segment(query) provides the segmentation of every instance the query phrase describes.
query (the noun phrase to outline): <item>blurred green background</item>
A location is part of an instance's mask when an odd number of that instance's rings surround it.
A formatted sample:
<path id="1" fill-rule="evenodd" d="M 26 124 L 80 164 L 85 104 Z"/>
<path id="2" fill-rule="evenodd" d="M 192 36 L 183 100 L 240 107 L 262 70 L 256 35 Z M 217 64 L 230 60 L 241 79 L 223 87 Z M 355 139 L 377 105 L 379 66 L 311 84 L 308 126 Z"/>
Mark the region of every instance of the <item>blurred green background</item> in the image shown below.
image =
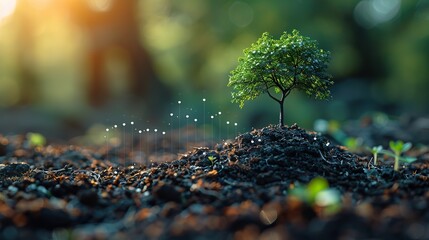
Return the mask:
<path id="1" fill-rule="evenodd" d="M 65 139 L 84 134 L 91 125 L 98 123 L 107 125 L 130 120 L 154 126 L 166 126 L 171 123 L 169 113 L 188 112 L 210 124 L 210 116 L 222 110 L 222 121 L 229 119 L 240 124 L 240 131 L 247 131 L 252 127 L 259 128 L 278 121 L 277 105 L 265 95 L 246 104 L 242 110 L 230 102 L 230 90 L 227 86 L 229 72 L 235 68 L 244 48 L 254 42 L 266 31 L 275 36 L 295 28 L 304 35 L 319 41 L 320 47 L 332 52 L 330 71 L 335 81 L 332 100 L 319 102 L 298 93 L 292 93 L 285 103 L 286 124 L 296 123 L 310 129 L 316 118 L 343 120 L 355 118 L 372 111 L 380 111 L 396 116 L 404 112 L 419 115 L 428 114 L 429 91 L 429 0 L 268 0 L 264 1 L 252 0 L 182 0 L 178 1 L 160 0 L 0 0 L 0 133 L 4 134 L 37 131 L 50 136 Z M 174 125 L 181 128 L 186 122 L 184 116 Z"/>

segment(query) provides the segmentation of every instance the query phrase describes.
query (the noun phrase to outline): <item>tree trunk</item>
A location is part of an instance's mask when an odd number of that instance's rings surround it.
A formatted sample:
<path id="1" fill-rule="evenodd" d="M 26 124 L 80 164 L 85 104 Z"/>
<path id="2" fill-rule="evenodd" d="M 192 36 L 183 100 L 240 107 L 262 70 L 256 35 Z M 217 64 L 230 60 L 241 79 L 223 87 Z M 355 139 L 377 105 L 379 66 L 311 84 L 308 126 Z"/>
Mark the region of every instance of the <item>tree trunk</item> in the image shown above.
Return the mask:
<path id="1" fill-rule="evenodd" d="M 284 125 L 284 109 L 283 107 L 284 103 L 284 99 L 280 100 L 282 101 L 279 101 L 280 110 L 279 121 L 279 127 L 283 127 Z"/>

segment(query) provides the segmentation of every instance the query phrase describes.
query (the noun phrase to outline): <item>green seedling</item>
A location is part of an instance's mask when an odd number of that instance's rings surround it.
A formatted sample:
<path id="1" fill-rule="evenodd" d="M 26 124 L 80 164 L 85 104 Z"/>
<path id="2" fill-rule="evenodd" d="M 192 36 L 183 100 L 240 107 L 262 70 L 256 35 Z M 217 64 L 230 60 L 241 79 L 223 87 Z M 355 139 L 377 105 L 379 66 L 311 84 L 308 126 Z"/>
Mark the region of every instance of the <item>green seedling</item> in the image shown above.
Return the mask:
<path id="1" fill-rule="evenodd" d="M 380 144 L 379 146 L 375 146 L 368 150 L 373 154 L 374 165 L 377 165 L 378 155 L 382 152 L 383 148 Z"/>
<path id="2" fill-rule="evenodd" d="M 291 191 L 291 195 L 297 198 L 301 201 L 305 202 L 311 205 L 324 208 L 326 213 L 331 214 L 336 212 L 340 209 L 341 205 L 341 196 L 338 190 L 329 187 L 329 183 L 325 178 L 321 177 L 316 177 L 309 182 L 306 186 L 299 185 Z"/>
<path id="3" fill-rule="evenodd" d="M 304 92 L 309 96 L 313 96 L 317 99 L 327 99 L 330 95 L 329 87 L 333 84 L 331 77 L 327 72 L 328 65 L 330 57 L 330 52 L 318 48 L 317 42 L 301 35 L 296 29 L 290 33 L 284 32 L 279 39 L 275 39 L 267 33 L 263 33 L 261 38 L 260 38 L 248 48 L 244 50 L 244 56 L 239 58 L 238 65 L 235 70 L 231 71 L 228 86 L 233 87 L 232 98 L 232 102 L 239 103 L 240 107 L 243 107 L 245 101 L 254 99 L 265 92 L 271 98 L 279 104 L 280 110 L 279 125 L 284 126 L 284 112 L 283 107 L 285 99 L 294 89 Z"/>
<path id="4" fill-rule="evenodd" d="M 389 146 L 392 152 L 388 151 L 382 151 L 382 153 L 392 157 L 394 157 L 395 161 L 394 162 L 394 170 L 397 171 L 399 170 L 399 161 L 410 163 L 416 160 L 416 158 L 412 157 L 406 157 L 408 156 L 402 157 L 401 154 L 405 152 L 406 152 L 411 149 L 412 145 L 410 142 L 404 143 L 403 141 L 397 140 L 399 141 L 391 141 L 389 142 Z"/>
<path id="5" fill-rule="evenodd" d="M 28 132 L 26 136 L 29 144 L 32 147 L 41 147 L 45 145 L 46 143 L 46 139 L 42 134 L 38 133 Z"/>
<path id="6" fill-rule="evenodd" d="M 208 156 L 208 160 L 210 161 L 212 165 L 214 165 L 214 161 L 215 162 L 217 158 L 213 156 Z"/>
<path id="7" fill-rule="evenodd" d="M 343 143 L 348 150 L 352 152 L 357 152 L 360 148 L 362 144 L 362 140 L 360 138 L 352 137 L 347 137 L 344 141 L 344 143 Z"/>

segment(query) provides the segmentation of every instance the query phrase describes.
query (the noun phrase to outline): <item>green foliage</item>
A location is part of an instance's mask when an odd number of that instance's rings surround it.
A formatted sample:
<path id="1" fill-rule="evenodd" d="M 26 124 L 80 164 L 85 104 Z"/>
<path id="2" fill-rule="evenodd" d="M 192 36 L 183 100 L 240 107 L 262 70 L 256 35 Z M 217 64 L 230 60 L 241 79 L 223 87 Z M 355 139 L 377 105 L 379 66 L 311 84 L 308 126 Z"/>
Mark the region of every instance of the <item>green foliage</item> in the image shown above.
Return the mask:
<path id="1" fill-rule="evenodd" d="M 317 177 L 313 179 L 308 183 L 307 188 L 308 199 L 310 202 L 314 202 L 316 198 L 316 197 L 320 192 L 328 189 L 329 188 L 329 184 L 327 180 L 325 178 L 319 177 Z"/>
<path id="2" fill-rule="evenodd" d="M 27 133 L 26 137 L 27 137 L 28 142 L 31 147 L 41 147 L 45 145 L 46 143 L 46 139 L 42 134 L 38 133 L 29 132 L 31 133 Z"/>
<path id="3" fill-rule="evenodd" d="M 306 186 L 297 186 L 290 192 L 291 196 L 292 196 L 302 201 L 314 206 L 322 207 L 326 213 L 335 213 L 340 209 L 341 205 L 341 196 L 337 189 L 329 188 L 329 183 L 325 178 L 321 177 L 316 177 L 309 182 Z"/>
<path id="4" fill-rule="evenodd" d="M 330 53 L 318 48 L 317 42 L 301 35 L 296 29 L 291 33 L 284 32 L 280 39 L 275 39 L 266 32 L 259 39 L 248 48 L 244 50 L 244 56 L 239 58 L 237 68 L 231 71 L 228 86 L 233 87 L 232 97 L 232 101 L 243 107 L 245 101 L 252 100 L 261 94 L 266 93 L 274 100 L 280 104 L 280 125 L 283 125 L 283 106 L 284 100 L 294 88 L 318 99 L 327 99 L 330 95 L 329 87 L 333 84 L 331 77 L 327 72 Z"/>
<path id="5" fill-rule="evenodd" d="M 395 155 L 399 155 L 404 152 L 405 152 L 411 149 L 412 145 L 413 144 L 409 143 L 410 142 L 404 143 L 403 141 L 397 140 L 399 141 L 391 141 L 389 142 L 389 146 L 391 149 L 395 154 Z"/>
<path id="6" fill-rule="evenodd" d="M 212 165 L 214 165 L 214 161 L 215 162 L 217 158 L 214 156 L 208 156 L 208 160 L 210 161 Z"/>
<path id="7" fill-rule="evenodd" d="M 395 158 L 394 166 L 394 170 L 397 171 L 399 170 L 399 161 L 410 163 L 416 160 L 416 158 L 412 157 L 404 156 L 406 157 L 401 157 L 401 154 L 411 149 L 412 145 L 410 142 L 404 143 L 403 141 L 397 140 L 399 141 L 391 141 L 389 142 L 389 146 L 392 152 L 388 151 L 382 151 L 382 153 Z"/>
<path id="8" fill-rule="evenodd" d="M 347 147 L 348 150 L 352 152 L 357 152 L 361 146 L 361 141 L 363 141 L 359 138 L 353 137 L 347 137 L 344 141 L 343 143 L 345 147 Z"/>

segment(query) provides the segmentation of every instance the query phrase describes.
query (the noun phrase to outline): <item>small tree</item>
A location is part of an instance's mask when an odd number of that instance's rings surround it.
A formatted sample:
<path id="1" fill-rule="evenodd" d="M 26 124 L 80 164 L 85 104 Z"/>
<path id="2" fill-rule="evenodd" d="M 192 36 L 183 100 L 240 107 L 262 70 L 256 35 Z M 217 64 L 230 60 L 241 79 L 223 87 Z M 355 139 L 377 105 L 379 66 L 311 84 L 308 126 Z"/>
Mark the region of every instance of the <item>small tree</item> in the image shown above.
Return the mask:
<path id="1" fill-rule="evenodd" d="M 262 93 L 266 93 L 280 105 L 280 112 L 279 125 L 284 126 L 284 112 L 283 107 L 285 99 L 294 88 L 305 92 L 305 93 L 318 99 L 326 99 L 331 95 L 328 87 L 332 85 L 331 77 L 327 72 L 330 53 L 318 48 L 317 42 L 307 37 L 301 36 L 297 30 L 293 30 L 291 34 L 284 32 L 278 40 L 272 38 L 268 33 L 264 33 L 251 47 L 244 50 L 244 56 L 239 58 L 237 68 L 231 72 L 228 85 L 233 87 L 232 98 L 232 102 L 238 103 L 242 109 L 246 100 L 253 100 Z"/>

